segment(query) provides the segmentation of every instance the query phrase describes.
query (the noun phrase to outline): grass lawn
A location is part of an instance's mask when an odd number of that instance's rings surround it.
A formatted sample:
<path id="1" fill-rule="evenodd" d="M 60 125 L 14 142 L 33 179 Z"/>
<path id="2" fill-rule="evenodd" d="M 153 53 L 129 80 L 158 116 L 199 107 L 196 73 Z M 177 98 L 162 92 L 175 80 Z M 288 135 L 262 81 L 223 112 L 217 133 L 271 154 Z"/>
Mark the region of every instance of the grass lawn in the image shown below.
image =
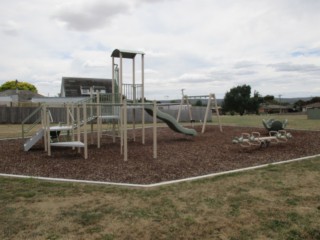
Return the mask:
<path id="1" fill-rule="evenodd" d="M 148 189 L 136 189 L 120 187 L 48 182 L 31 179 L 16 179 L 0 177 L 0 239 L 231 239 L 320 239 L 320 157 L 315 159 L 264 168 L 240 173 L 221 176 L 203 180 Z M 221 121 L 225 125 L 262 127 L 261 119 L 265 118 L 288 119 L 289 123 L 288 128 L 301 129 L 320 130 L 319 120 L 307 120 L 307 115 L 283 115 L 261 116 L 249 115 L 247 116 L 222 116 Z M 21 125 L 0 125 L 0 138 L 21 136 Z M 214 117 L 214 124 L 218 123 Z"/>
<path id="2" fill-rule="evenodd" d="M 247 239 L 320 239 L 320 158 L 270 167 L 262 169 L 217 177 L 203 180 L 149 189 L 131 189 L 120 187 L 57 183 L 27 179 L 20 179 L 0 178 L 0 239 Z"/>
<path id="3" fill-rule="evenodd" d="M 233 116 L 227 115 L 220 116 L 222 125 L 238 126 L 242 126 L 249 127 L 247 126 L 256 127 L 263 127 L 262 123 L 262 119 L 276 119 L 282 121 L 286 119 L 288 120 L 288 124 L 286 128 L 289 129 L 313 130 L 320 130 L 320 120 L 311 120 L 307 119 L 307 115 L 298 115 L 289 114 L 285 115 L 242 115 L 244 116 L 237 115 Z M 213 123 L 217 125 L 217 117 L 213 116 Z"/>

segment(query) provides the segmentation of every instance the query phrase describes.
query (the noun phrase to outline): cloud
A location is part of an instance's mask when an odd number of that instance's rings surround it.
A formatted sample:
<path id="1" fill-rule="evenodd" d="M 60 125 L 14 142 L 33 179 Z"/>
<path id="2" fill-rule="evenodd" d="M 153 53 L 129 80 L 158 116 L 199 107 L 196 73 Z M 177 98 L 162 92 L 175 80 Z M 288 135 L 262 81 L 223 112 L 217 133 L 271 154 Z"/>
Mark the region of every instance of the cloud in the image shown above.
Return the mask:
<path id="1" fill-rule="evenodd" d="M 294 57 L 298 57 L 302 56 L 307 57 L 319 57 L 320 55 L 320 48 L 313 48 L 309 49 L 303 49 L 297 50 L 292 52 L 291 55 Z"/>
<path id="2" fill-rule="evenodd" d="M 250 68 L 258 66 L 259 64 L 256 62 L 245 60 L 244 61 L 240 61 L 235 63 L 234 66 L 235 69 L 248 68 Z"/>
<path id="3" fill-rule="evenodd" d="M 0 28 L 3 33 L 10 36 L 17 36 L 19 32 L 20 27 L 19 24 L 14 21 L 10 20 L 5 22 L 1 24 L 0 23 Z"/>
<path id="4" fill-rule="evenodd" d="M 80 5 L 76 2 L 60 6 L 56 12 L 53 17 L 58 20 L 65 24 L 68 29 L 79 31 L 89 31 L 101 28 L 108 24 L 118 15 L 127 13 L 130 9 L 130 5 L 120 1 L 106 1 L 101 0 L 97 1 L 90 1 L 89 3 L 81 4 Z"/>
<path id="5" fill-rule="evenodd" d="M 274 68 L 276 71 L 281 72 L 293 72 L 310 73 L 315 73 L 313 72 L 319 73 L 320 71 L 320 66 L 319 66 L 312 64 L 301 64 L 283 63 L 279 63 L 275 64 L 271 64 L 267 66 Z"/>
<path id="6" fill-rule="evenodd" d="M 264 94 L 302 95 L 311 93 L 316 96 L 320 94 L 318 84 L 320 49 L 320 31 L 315 23 L 320 22 L 320 0 L 281 0 L 248 0 L 245 4 L 236 0 L 203 0 L 199 1 L 189 0 L 60 0 L 43 1 L 37 0 L 22 1 L 18 0 L 9 0 L 0 5 L 0 49 L 2 56 L 0 60 L 0 83 L 4 82 L 8 79 L 18 79 L 34 83 L 45 95 L 54 91 L 59 92 L 61 76 L 69 76 L 110 78 L 112 69 L 110 54 L 115 48 L 145 51 L 145 85 L 146 97 L 153 99 L 163 98 L 163 96 L 180 97 L 180 89 L 185 87 L 190 95 L 206 94 L 210 91 L 215 93 L 220 98 L 232 87 L 243 84 L 250 84 L 252 88 Z M 141 74 L 139 57 L 136 62 L 137 80 Z M 132 71 L 130 63 L 125 65 L 125 74 L 130 75 Z"/>

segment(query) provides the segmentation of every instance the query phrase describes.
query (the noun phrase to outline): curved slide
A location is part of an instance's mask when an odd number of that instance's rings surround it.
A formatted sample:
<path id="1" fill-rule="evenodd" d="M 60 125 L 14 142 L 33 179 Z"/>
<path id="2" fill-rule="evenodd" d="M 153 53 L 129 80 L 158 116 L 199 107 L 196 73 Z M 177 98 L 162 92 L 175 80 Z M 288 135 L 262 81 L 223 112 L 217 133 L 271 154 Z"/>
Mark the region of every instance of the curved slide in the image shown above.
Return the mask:
<path id="1" fill-rule="evenodd" d="M 156 113 L 157 118 L 161 120 L 167 124 L 169 128 L 176 132 L 185 134 L 186 135 L 196 136 L 197 134 L 197 132 L 193 129 L 185 128 L 178 123 L 175 118 L 172 117 L 172 116 L 157 109 L 157 115 Z M 145 106 L 145 110 L 149 115 L 153 116 L 153 108 L 151 107 Z"/>

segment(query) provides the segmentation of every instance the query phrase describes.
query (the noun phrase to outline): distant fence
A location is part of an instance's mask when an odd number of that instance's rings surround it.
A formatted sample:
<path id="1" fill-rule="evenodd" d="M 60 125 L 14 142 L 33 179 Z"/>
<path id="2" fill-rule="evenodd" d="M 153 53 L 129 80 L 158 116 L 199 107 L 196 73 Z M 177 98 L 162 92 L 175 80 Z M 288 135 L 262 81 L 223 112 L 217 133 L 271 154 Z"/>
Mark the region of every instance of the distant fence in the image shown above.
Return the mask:
<path id="1" fill-rule="evenodd" d="M 0 124 L 19 124 L 30 115 L 33 111 L 37 109 L 37 107 L 14 107 L 0 106 Z M 49 108 L 54 122 L 66 122 L 66 108 Z M 197 122 L 203 121 L 205 114 L 206 108 L 202 107 L 192 107 L 192 118 Z M 180 121 L 182 122 L 186 122 L 190 121 L 189 114 L 187 110 L 181 110 Z M 178 110 L 166 109 L 160 109 L 160 111 L 164 112 L 169 114 L 175 118 L 177 117 Z M 141 122 L 141 109 L 136 109 L 135 115 L 136 123 Z M 31 124 L 35 122 L 40 116 L 40 112 L 31 118 L 26 124 Z M 133 119 L 133 111 L 129 109 L 127 118 L 129 123 L 131 123 Z M 145 113 L 145 122 L 152 122 L 152 117 Z M 208 116 L 209 121 L 212 117 L 211 111 Z"/>

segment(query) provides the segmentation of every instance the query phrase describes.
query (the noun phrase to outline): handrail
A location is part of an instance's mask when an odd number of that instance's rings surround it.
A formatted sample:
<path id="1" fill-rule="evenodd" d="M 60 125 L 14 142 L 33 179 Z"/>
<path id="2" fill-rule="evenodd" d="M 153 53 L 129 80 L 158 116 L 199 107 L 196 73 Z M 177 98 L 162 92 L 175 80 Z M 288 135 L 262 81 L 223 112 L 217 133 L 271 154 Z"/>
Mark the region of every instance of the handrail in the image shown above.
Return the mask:
<path id="1" fill-rule="evenodd" d="M 35 120 L 29 127 L 25 129 L 25 125 L 30 119 L 41 111 L 43 106 L 42 105 L 37 108 L 28 116 L 22 121 L 22 139 L 24 139 L 25 135 L 25 133 L 27 133 L 31 131 L 35 126 L 41 122 L 41 114 L 40 117 Z"/>

